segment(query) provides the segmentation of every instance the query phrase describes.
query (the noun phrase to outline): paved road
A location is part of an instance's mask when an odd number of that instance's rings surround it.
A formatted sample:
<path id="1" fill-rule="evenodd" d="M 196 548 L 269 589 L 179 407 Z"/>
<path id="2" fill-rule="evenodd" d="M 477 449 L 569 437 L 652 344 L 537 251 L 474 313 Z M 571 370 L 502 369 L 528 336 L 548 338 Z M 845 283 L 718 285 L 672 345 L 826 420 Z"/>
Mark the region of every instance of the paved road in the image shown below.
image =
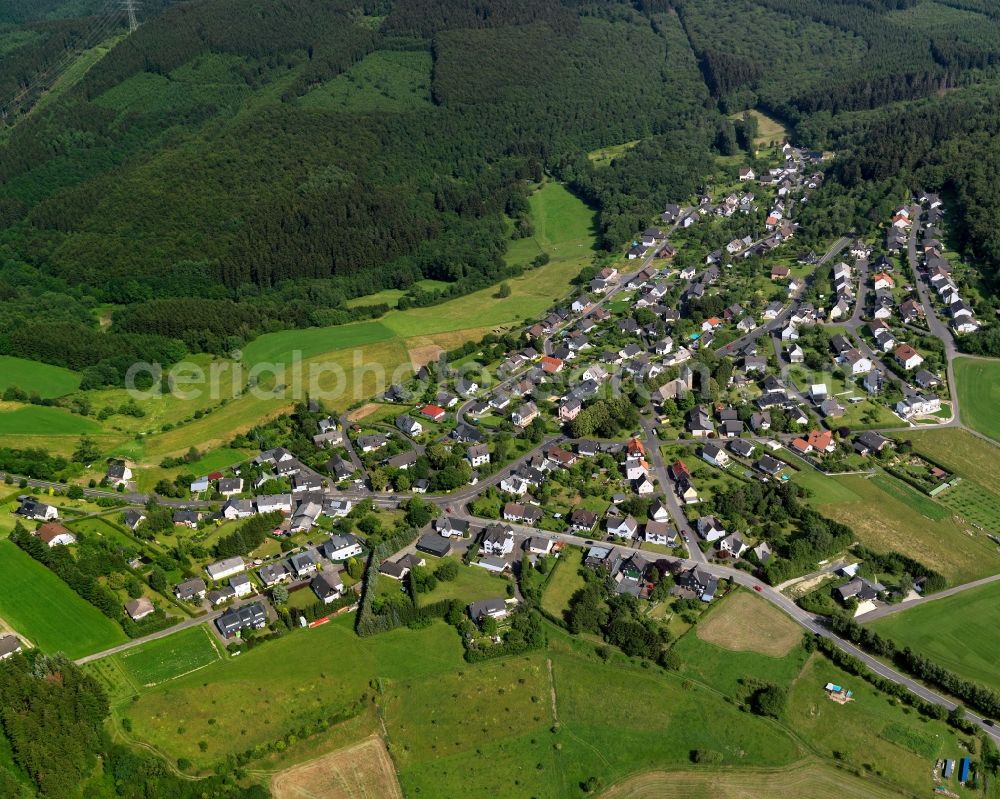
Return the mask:
<path id="1" fill-rule="evenodd" d="M 952 334 L 948 327 L 941 322 L 930 299 L 930 295 L 923 276 L 919 268 L 916 247 L 918 233 L 920 229 L 921 209 L 920 205 L 912 205 L 911 210 L 912 224 L 908 241 L 908 260 L 913 274 L 918 295 L 924 310 L 926 322 L 931 333 L 943 343 L 945 351 L 947 378 L 952 408 L 953 421 L 960 422 L 960 415 L 956 384 L 954 377 L 953 360 L 959 354 Z"/>
<path id="2" fill-rule="evenodd" d="M 665 502 L 672 519 L 680 534 L 691 559 L 700 563 L 705 563 L 707 559 L 699 547 L 697 535 L 684 513 L 667 471 L 660 448 L 663 443 L 654 433 L 655 421 L 649 414 L 641 418 L 641 426 L 644 434 L 647 457 L 652 461 L 651 465 L 660 487 L 661 492 L 665 495 Z"/>
<path id="3" fill-rule="evenodd" d="M 76 663 L 80 665 L 131 649 L 152 641 L 160 639 L 181 631 L 207 622 L 212 624 L 225 610 L 218 610 L 205 615 L 187 619 L 175 625 L 139 638 L 133 639 L 120 645 L 78 659 Z"/>
<path id="4" fill-rule="evenodd" d="M 677 560 L 686 568 L 697 566 L 720 579 L 725 579 L 751 590 L 780 609 L 806 630 L 829 640 L 842 651 L 860 660 L 873 672 L 892 682 L 902 685 L 914 694 L 928 702 L 952 710 L 956 704 L 913 679 L 872 657 L 849 642 L 835 635 L 822 622 L 821 618 L 805 611 L 773 587 L 764 584 L 747 572 L 711 563 L 702 563 L 689 559 L 679 559 L 631 547 L 606 544 L 614 547 L 625 555 L 638 554 L 645 558 Z M 544 537 L 580 547 L 590 546 L 594 540 L 577 535 L 544 531 L 512 523 L 512 528 L 520 535 Z M 1000 733 L 976 714 L 966 711 L 964 716 L 1000 744 Z M 465 513 L 458 516 L 478 525 L 485 525 L 494 521 L 478 518 Z"/>

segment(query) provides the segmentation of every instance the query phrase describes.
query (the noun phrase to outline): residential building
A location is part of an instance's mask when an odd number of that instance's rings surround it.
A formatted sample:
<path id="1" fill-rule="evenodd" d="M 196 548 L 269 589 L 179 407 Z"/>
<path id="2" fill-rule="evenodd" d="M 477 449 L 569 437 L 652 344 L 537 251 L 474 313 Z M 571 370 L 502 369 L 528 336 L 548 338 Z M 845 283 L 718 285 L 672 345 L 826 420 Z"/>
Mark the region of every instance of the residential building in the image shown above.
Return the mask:
<path id="1" fill-rule="evenodd" d="M 216 626 L 224 638 L 230 638 L 244 630 L 253 629 L 261 629 L 266 626 L 267 620 L 266 610 L 261 602 L 255 602 L 239 608 L 231 608 L 221 615 L 216 621 Z"/>
<path id="2" fill-rule="evenodd" d="M 246 571 L 246 565 L 242 557 L 236 555 L 235 557 L 227 558 L 208 565 L 205 569 L 210 579 L 214 581 L 219 581 L 240 573 Z"/>

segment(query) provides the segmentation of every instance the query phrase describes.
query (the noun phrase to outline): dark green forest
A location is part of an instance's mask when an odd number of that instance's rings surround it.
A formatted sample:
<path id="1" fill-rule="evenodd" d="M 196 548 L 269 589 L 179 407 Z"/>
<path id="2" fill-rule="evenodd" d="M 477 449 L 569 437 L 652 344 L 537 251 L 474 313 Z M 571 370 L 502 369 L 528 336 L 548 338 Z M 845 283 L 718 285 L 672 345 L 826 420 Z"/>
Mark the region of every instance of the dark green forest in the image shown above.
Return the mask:
<path id="1" fill-rule="evenodd" d="M 139 358 L 169 363 L 191 351 L 225 352 L 270 329 L 341 323 L 381 312 L 380 308 L 347 308 L 346 300 L 386 288 L 408 289 L 424 277 L 449 282 L 448 297 L 494 283 L 532 265 L 505 263 L 506 244 L 526 214 L 529 186 L 549 173 L 597 209 L 602 247 L 617 251 L 667 203 L 690 199 L 713 170 L 713 155 L 733 151 L 731 114 L 755 106 L 785 121 L 800 142 L 841 152 L 802 232 L 818 240 L 840 225 L 869 225 L 900 190 L 919 187 L 948 191 L 964 210 L 960 244 L 983 265 L 988 287 L 996 274 L 1000 249 L 991 225 L 992 102 L 1000 34 L 990 7 L 925 0 L 638 0 L 501 0 L 471 4 L 462 0 L 192 0 L 143 4 L 143 23 L 57 98 L 34 113 L 12 110 L 0 135 L 0 351 L 82 369 L 85 387 L 118 384 L 128 363 Z M 69 3 L 6 3 L 0 11 L 0 96 L 15 96 L 56 60 L 79 49 L 101 7 L 80 2 L 76 18 L 65 18 Z M 599 170 L 585 156 L 596 148 L 632 141 L 640 143 Z M 357 69 L 381 69 L 374 87 L 359 88 Z M 112 304 L 111 326 L 100 330 L 95 309 Z M 403 59 L 425 73 L 419 79 L 399 66 Z M 429 97 L 418 97 L 417 83 L 429 85 Z M 437 299 L 414 291 L 419 304 Z M 413 89 L 406 103 L 395 95 Z"/>

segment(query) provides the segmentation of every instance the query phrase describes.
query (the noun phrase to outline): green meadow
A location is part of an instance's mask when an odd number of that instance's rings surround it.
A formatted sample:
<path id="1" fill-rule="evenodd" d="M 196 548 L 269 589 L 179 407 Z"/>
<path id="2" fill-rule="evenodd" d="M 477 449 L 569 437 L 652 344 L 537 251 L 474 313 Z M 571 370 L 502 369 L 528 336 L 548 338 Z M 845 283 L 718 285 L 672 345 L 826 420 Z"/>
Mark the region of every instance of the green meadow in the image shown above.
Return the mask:
<path id="1" fill-rule="evenodd" d="M 1000 443 L 1000 415 L 996 412 L 1000 403 L 1000 360 L 973 358 L 956 358 L 953 365 L 962 421 L 971 428 L 991 438 Z"/>
<path id="2" fill-rule="evenodd" d="M 902 645 L 914 648 L 945 667 L 967 678 L 987 685 L 1000 692 L 1000 673 L 997 669 L 997 652 L 1000 647 L 1000 584 L 993 583 L 924 604 L 873 622 L 871 626 L 880 633 Z"/>
<path id="3" fill-rule="evenodd" d="M 5 540 L 0 542 L 0 617 L 44 652 L 65 652 L 69 657 L 76 658 L 113 646 L 127 639 L 120 627 L 76 594 L 59 578 L 12 543 Z"/>
<path id="4" fill-rule="evenodd" d="M 101 431 L 101 426 L 93 420 L 72 414 L 60 408 L 41 406 L 27 406 L 0 412 L 0 435 L 31 435 L 35 436 L 58 435 L 79 435 Z"/>
<path id="5" fill-rule="evenodd" d="M 0 393 L 10 387 L 17 387 L 31 394 L 35 393 L 44 398 L 55 398 L 71 393 L 79 388 L 81 378 L 79 373 L 60 367 L 11 356 L 0 356 Z"/>

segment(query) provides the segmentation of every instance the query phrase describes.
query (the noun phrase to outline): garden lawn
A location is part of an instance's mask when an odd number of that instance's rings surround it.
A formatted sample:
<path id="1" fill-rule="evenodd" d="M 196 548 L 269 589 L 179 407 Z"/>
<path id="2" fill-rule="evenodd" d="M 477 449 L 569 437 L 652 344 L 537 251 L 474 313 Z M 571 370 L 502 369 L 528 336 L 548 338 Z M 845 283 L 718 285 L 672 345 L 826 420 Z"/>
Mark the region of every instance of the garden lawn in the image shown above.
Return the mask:
<path id="1" fill-rule="evenodd" d="M 65 368 L 10 356 L 0 356 L 0 393 L 10 387 L 15 386 L 31 394 L 35 393 L 44 398 L 53 398 L 62 396 L 78 389 L 81 381 L 80 374 Z"/>
<path id="2" fill-rule="evenodd" d="M 451 558 L 459 562 L 459 572 L 455 580 L 449 581 L 439 580 L 434 590 L 429 593 L 418 594 L 417 599 L 420 606 L 439 601 L 457 599 L 465 604 L 484 599 L 495 597 L 507 597 L 507 587 L 510 583 L 507 579 L 492 574 L 482 567 L 472 565 L 466 566 L 457 558 Z M 425 555 L 428 568 L 433 570 L 444 560 Z M 383 578 L 390 582 L 390 578 Z"/>
<path id="3" fill-rule="evenodd" d="M 541 604 L 542 609 L 556 619 L 562 619 L 564 611 L 568 608 L 570 599 L 576 591 L 583 587 L 585 583 L 583 576 L 579 573 L 582 566 L 582 559 L 583 553 L 580 548 L 566 546 L 559 558 L 554 565 L 555 570 L 543 592 Z"/>
<path id="4" fill-rule="evenodd" d="M 945 667 L 969 679 L 988 685 L 996 691 L 1000 691 L 1000 672 L 997 668 L 997 653 L 1000 649 L 1000 584 L 993 583 L 938 600 L 934 600 L 873 622 L 871 626 L 880 633 L 903 646 L 910 646 Z"/>
<path id="5" fill-rule="evenodd" d="M 73 659 L 113 646 L 126 640 L 126 636 L 119 626 L 77 595 L 59 578 L 12 543 L 5 540 L 0 542 L 0 617 L 39 648 L 47 653 L 62 652 Z"/>
<path id="6" fill-rule="evenodd" d="M 1000 360 L 972 358 L 956 358 L 953 363 L 962 422 L 972 428 L 1000 443 L 1000 413 L 996 412 L 1000 404 Z"/>

